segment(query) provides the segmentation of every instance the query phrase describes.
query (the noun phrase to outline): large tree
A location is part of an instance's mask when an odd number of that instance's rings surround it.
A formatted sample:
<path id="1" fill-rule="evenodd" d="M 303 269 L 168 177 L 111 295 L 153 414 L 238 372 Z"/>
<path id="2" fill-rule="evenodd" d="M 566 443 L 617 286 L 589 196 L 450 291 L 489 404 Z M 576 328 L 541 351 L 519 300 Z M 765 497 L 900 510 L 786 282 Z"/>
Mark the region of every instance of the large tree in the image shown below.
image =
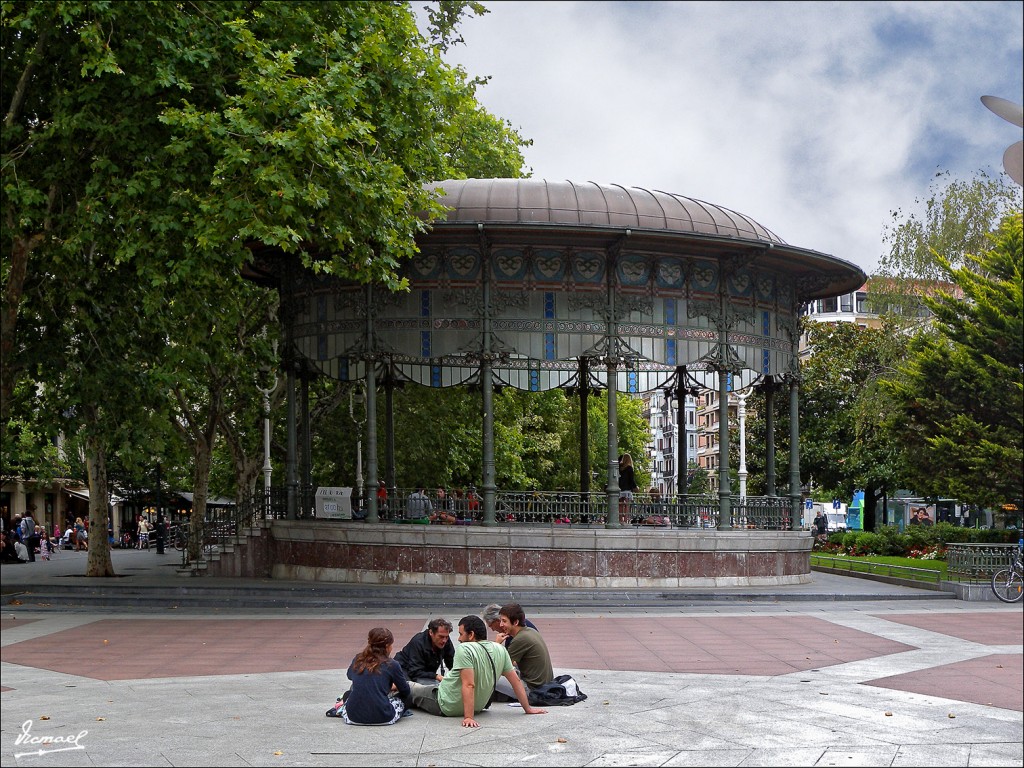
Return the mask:
<path id="1" fill-rule="evenodd" d="M 879 314 L 892 314 L 914 324 L 922 315 L 922 297 L 934 291 L 937 285 L 949 283 L 949 268 L 958 268 L 968 263 L 970 254 L 978 253 L 987 248 L 987 238 L 1007 213 L 1021 209 L 1021 188 L 1002 176 L 992 178 L 983 171 L 968 179 L 952 178 L 948 172 L 938 172 L 929 188 L 929 197 L 924 200 L 915 200 L 914 206 L 906 210 L 898 209 L 891 212 L 891 222 L 884 228 L 883 239 L 889 250 L 881 256 L 877 273 L 871 278 L 869 300 Z"/>
<path id="2" fill-rule="evenodd" d="M 851 498 L 855 489 L 864 489 L 864 528 L 874 529 L 877 502 L 903 486 L 904 468 L 902 445 L 883 428 L 890 405 L 881 388 L 881 381 L 891 374 L 903 354 L 906 336 L 886 327 L 872 329 L 849 323 L 808 323 L 809 356 L 802 366 L 803 379 L 800 403 L 800 456 L 802 473 L 829 496 Z"/>
<path id="3" fill-rule="evenodd" d="M 26 377 L 43 385 L 49 412 L 85 420 L 91 474 L 96 499 L 105 496 L 107 458 L 127 444 L 119 427 L 136 407 L 164 408 L 168 394 L 196 372 L 194 366 L 169 367 L 167 355 L 148 366 L 155 351 L 188 340 L 181 318 L 207 318 L 218 309 L 207 304 L 209 283 L 237 270 L 255 244 L 298 254 L 317 269 L 400 287 L 393 268 L 414 251 L 413 235 L 425 225 L 418 212 L 432 208 L 422 183 L 450 174 L 460 143 L 491 142 L 491 151 L 475 146 L 473 157 L 514 161 L 523 142 L 506 124 L 484 113 L 474 99 L 476 84 L 442 62 L 439 53 L 467 3 L 444 3 L 435 18 L 435 43 L 420 37 L 407 5 L 389 3 L 297 2 L 212 2 L 135 4 L 102 2 L 6 2 L 2 3 L 2 88 L 6 112 L 2 129 L 3 239 L 1 352 L 0 420 L 6 430 L 15 384 Z M 122 314 L 144 311 L 149 322 L 143 334 L 122 319 Z M 212 325 L 210 335 L 229 326 L 220 343 L 230 346 L 232 324 Z M 56 365 L 42 365 L 62 341 Z M 207 434 L 214 438 L 219 417 L 210 416 Z M 109 573 L 108 563 L 89 567 L 89 573 Z M 215 402 L 192 402 L 205 410 Z"/>
<path id="4" fill-rule="evenodd" d="M 959 290 L 924 299 L 934 316 L 932 328 L 911 341 L 908 357 L 900 370 L 902 375 L 887 385 L 905 422 L 901 440 L 910 453 L 914 489 L 929 495 L 953 497 L 977 505 L 997 507 L 1004 502 L 1019 502 L 1024 492 L 1024 311 L 1021 213 L 1008 216 L 986 250 L 966 257 L 959 268 L 939 254 L 938 258 Z"/>

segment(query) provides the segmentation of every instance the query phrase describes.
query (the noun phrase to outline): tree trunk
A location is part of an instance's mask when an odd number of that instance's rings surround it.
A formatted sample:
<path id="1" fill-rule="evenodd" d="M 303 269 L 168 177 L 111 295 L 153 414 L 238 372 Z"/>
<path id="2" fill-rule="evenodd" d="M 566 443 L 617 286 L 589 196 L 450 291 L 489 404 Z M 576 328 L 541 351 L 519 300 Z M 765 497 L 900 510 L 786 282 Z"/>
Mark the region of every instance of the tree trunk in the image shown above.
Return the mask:
<path id="1" fill-rule="evenodd" d="M 194 562 L 200 559 L 204 534 L 207 501 L 209 492 L 209 481 L 212 462 L 212 445 L 204 440 L 197 440 L 194 447 L 193 503 L 190 526 L 189 545 L 189 559 Z"/>
<path id="2" fill-rule="evenodd" d="M 881 491 L 876 491 L 876 489 L 864 488 L 864 505 L 862 514 L 863 518 L 862 523 L 864 531 L 875 531 L 877 527 L 877 502 L 881 495 Z"/>
<path id="3" fill-rule="evenodd" d="M 9 418 L 9 406 L 17 379 L 15 361 L 18 313 L 24 290 L 29 258 L 32 250 L 44 240 L 44 236 L 40 233 L 29 237 L 15 237 L 12 244 L 7 279 L 3 287 L 3 297 L 0 309 L 0 424 L 6 425 Z"/>
<path id="4" fill-rule="evenodd" d="M 109 509 L 108 483 L 105 453 L 98 440 L 88 439 L 87 464 L 89 479 L 89 528 L 86 576 L 94 577 L 112 577 L 116 575 L 112 566 L 111 551 L 108 535 Z"/>

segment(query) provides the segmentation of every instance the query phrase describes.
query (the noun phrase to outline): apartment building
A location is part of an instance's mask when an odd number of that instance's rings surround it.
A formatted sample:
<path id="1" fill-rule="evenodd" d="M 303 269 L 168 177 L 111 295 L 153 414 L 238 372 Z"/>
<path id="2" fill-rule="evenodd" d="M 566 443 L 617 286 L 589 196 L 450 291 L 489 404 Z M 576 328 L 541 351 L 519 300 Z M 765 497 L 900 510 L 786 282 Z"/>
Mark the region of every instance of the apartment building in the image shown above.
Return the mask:
<path id="1" fill-rule="evenodd" d="M 685 434 L 687 466 L 697 460 L 696 409 L 696 402 L 694 396 L 686 395 L 685 401 L 683 430 L 679 430 L 677 405 L 674 395 L 663 390 L 654 390 L 642 394 L 644 405 L 644 415 L 648 422 L 650 431 L 648 450 L 651 472 L 651 486 L 658 489 L 663 496 L 669 497 L 678 493 L 677 449 L 681 434 Z"/>

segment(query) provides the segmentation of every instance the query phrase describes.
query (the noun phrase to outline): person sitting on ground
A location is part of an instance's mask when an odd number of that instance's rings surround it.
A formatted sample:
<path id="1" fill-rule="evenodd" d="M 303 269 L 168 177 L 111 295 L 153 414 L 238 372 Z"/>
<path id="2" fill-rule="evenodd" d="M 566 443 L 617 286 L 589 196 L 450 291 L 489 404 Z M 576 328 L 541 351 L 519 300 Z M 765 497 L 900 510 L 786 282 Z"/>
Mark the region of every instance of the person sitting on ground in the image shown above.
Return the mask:
<path id="1" fill-rule="evenodd" d="M 431 523 L 451 525 L 457 522 L 456 516 L 451 513 L 448 508 L 448 502 L 445 492 L 443 488 L 438 488 L 435 495 L 435 501 L 433 511 L 429 516 Z"/>
<path id="2" fill-rule="evenodd" d="M 665 508 L 660 489 L 656 487 L 651 487 L 648 493 L 649 501 L 647 508 L 648 513 L 643 519 L 642 524 L 646 526 L 651 526 L 668 527 L 671 523 L 669 516 L 665 514 Z"/>
<path id="3" fill-rule="evenodd" d="M 19 557 L 14 537 L 12 532 L 8 531 L 1 534 L 2 536 L 2 553 L 0 553 L 0 559 L 6 563 L 21 563 L 22 561 Z"/>
<path id="4" fill-rule="evenodd" d="M 501 633 L 500 618 L 500 614 L 502 606 L 496 603 L 493 603 L 486 606 L 482 614 L 483 619 L 485 624 L 489 629 L 497 634 Z M 525 622 L 527 627 L 539 631 L 535 624 L 526 617 Z M 512 639 L 510 635 L 503 635 L 503 643 L 507 648 Z"/>
<path id="5" fill-rule="evenodd" d="M 23 541 L 18 540 L 14 542 L 14 546 L 19 562 L 29 562 L 30 559 L 27 547 Z"/>
<path id="6" fill-rule="evenodd" d="M 488 706 L 498 677 L 507 680 L 525 714 L 547 714 L 546 710 L 531 706 L 525 688 L 515 671 L 508 653 L 502 645 L 487 640 L 487 630 L 480 616 L 467 616 L 459 621 L 459 646 L 455 654 L 454 664 L 437 686 L 426 686 L 412 683 L 412 697 L 413 705 L 431 714 L 450 717 L 462 717 L 462 726 L 475 728 L 480 726 L 474 716 Z"/>
<path id="7" fill-rule="evenodd" d="M 437 672 L 443 664 L 445 670 L 451 669 L 455 653 L 455 649 L 450 637 L 452 626 L 446 619 L 434 618 L 428 624 L 425 630 L 413 636 L 403 649 L 396 654 L 395 659 L 402 668 L 410 681 L 435 686 L 443 677 Z"/>
<path id="8" fill-rule="evenodd" d="M 425 487 L 419 486 L 414 493 L 409 495 L 406 506 L 405 515 L 405 519 L 420 522 L 428 522 L 433 511 L 432 503 L 425 493 Z"/>
<path id="9" fill-rule="evenodd" d="M 390 656 L 394 641 L 391 630 L 378 627 L 370 630 L 366 647 L 354 657 L 347 671 L 347 677 L 353 682 L 346 696 L 342 716 L 346 723 L 354 725 L 389 725 L 398 721 L 401 717 L 412 714 L 406 707 L 411 693 L 409 682 L 401 666 Z"/>
<path id="10" fill-rule="evenodd" d="M 520 604 L 512 602 L 502 606 L 499 613 L 500 631 L 495 640 L 503 644 L 506 637 L 510 639 L 507 649 L 514 665 L 528 691 L 552 680 L 554 675 L 549 653 L 543 638 L 538 631 L 527 626 L 525 613 Z M 505 680 L 499 680 L 496 687 L 497 692 L 511 699 L 515 693 Z"/>
<path id="11" fill-rule="evenodd" d="M 440 487 L 436 489 L 434 505 L 434 511 L 430 516 L 431 523 L 454 524 L 458 521 L 455 515 L 451 512 L 449 500 L 444 489 Z"/>

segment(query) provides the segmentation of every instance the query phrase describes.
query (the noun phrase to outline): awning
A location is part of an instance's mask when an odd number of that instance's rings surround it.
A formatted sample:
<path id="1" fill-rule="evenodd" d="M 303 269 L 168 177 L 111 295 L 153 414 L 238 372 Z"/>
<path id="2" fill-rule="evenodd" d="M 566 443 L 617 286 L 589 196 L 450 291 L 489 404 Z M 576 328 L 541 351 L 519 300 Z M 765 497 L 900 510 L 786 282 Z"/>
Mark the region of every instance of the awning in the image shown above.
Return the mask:
<path id="1" fill-rule="evenodd" d="M 88 501 L 90 497 L 89 489 L 77 489 L 65 488 L 64 491 L 74 497 Z M 111 494 L 110 500 L 112 504 L 117 504 L 122 502 L 123 498 L 118 496 L 115 494 Z"/>
<path id="2" fill-rule="evenodd" d="M 232 499 L 223 497 L 209 496 L 206 502 L 207 507 L 225 507 L 234 506 L 236 502 Z M 187 500 L 190 504 L 194 502 L 194 494 L 187 492 L 179 492 L 178 495 Z"/>

